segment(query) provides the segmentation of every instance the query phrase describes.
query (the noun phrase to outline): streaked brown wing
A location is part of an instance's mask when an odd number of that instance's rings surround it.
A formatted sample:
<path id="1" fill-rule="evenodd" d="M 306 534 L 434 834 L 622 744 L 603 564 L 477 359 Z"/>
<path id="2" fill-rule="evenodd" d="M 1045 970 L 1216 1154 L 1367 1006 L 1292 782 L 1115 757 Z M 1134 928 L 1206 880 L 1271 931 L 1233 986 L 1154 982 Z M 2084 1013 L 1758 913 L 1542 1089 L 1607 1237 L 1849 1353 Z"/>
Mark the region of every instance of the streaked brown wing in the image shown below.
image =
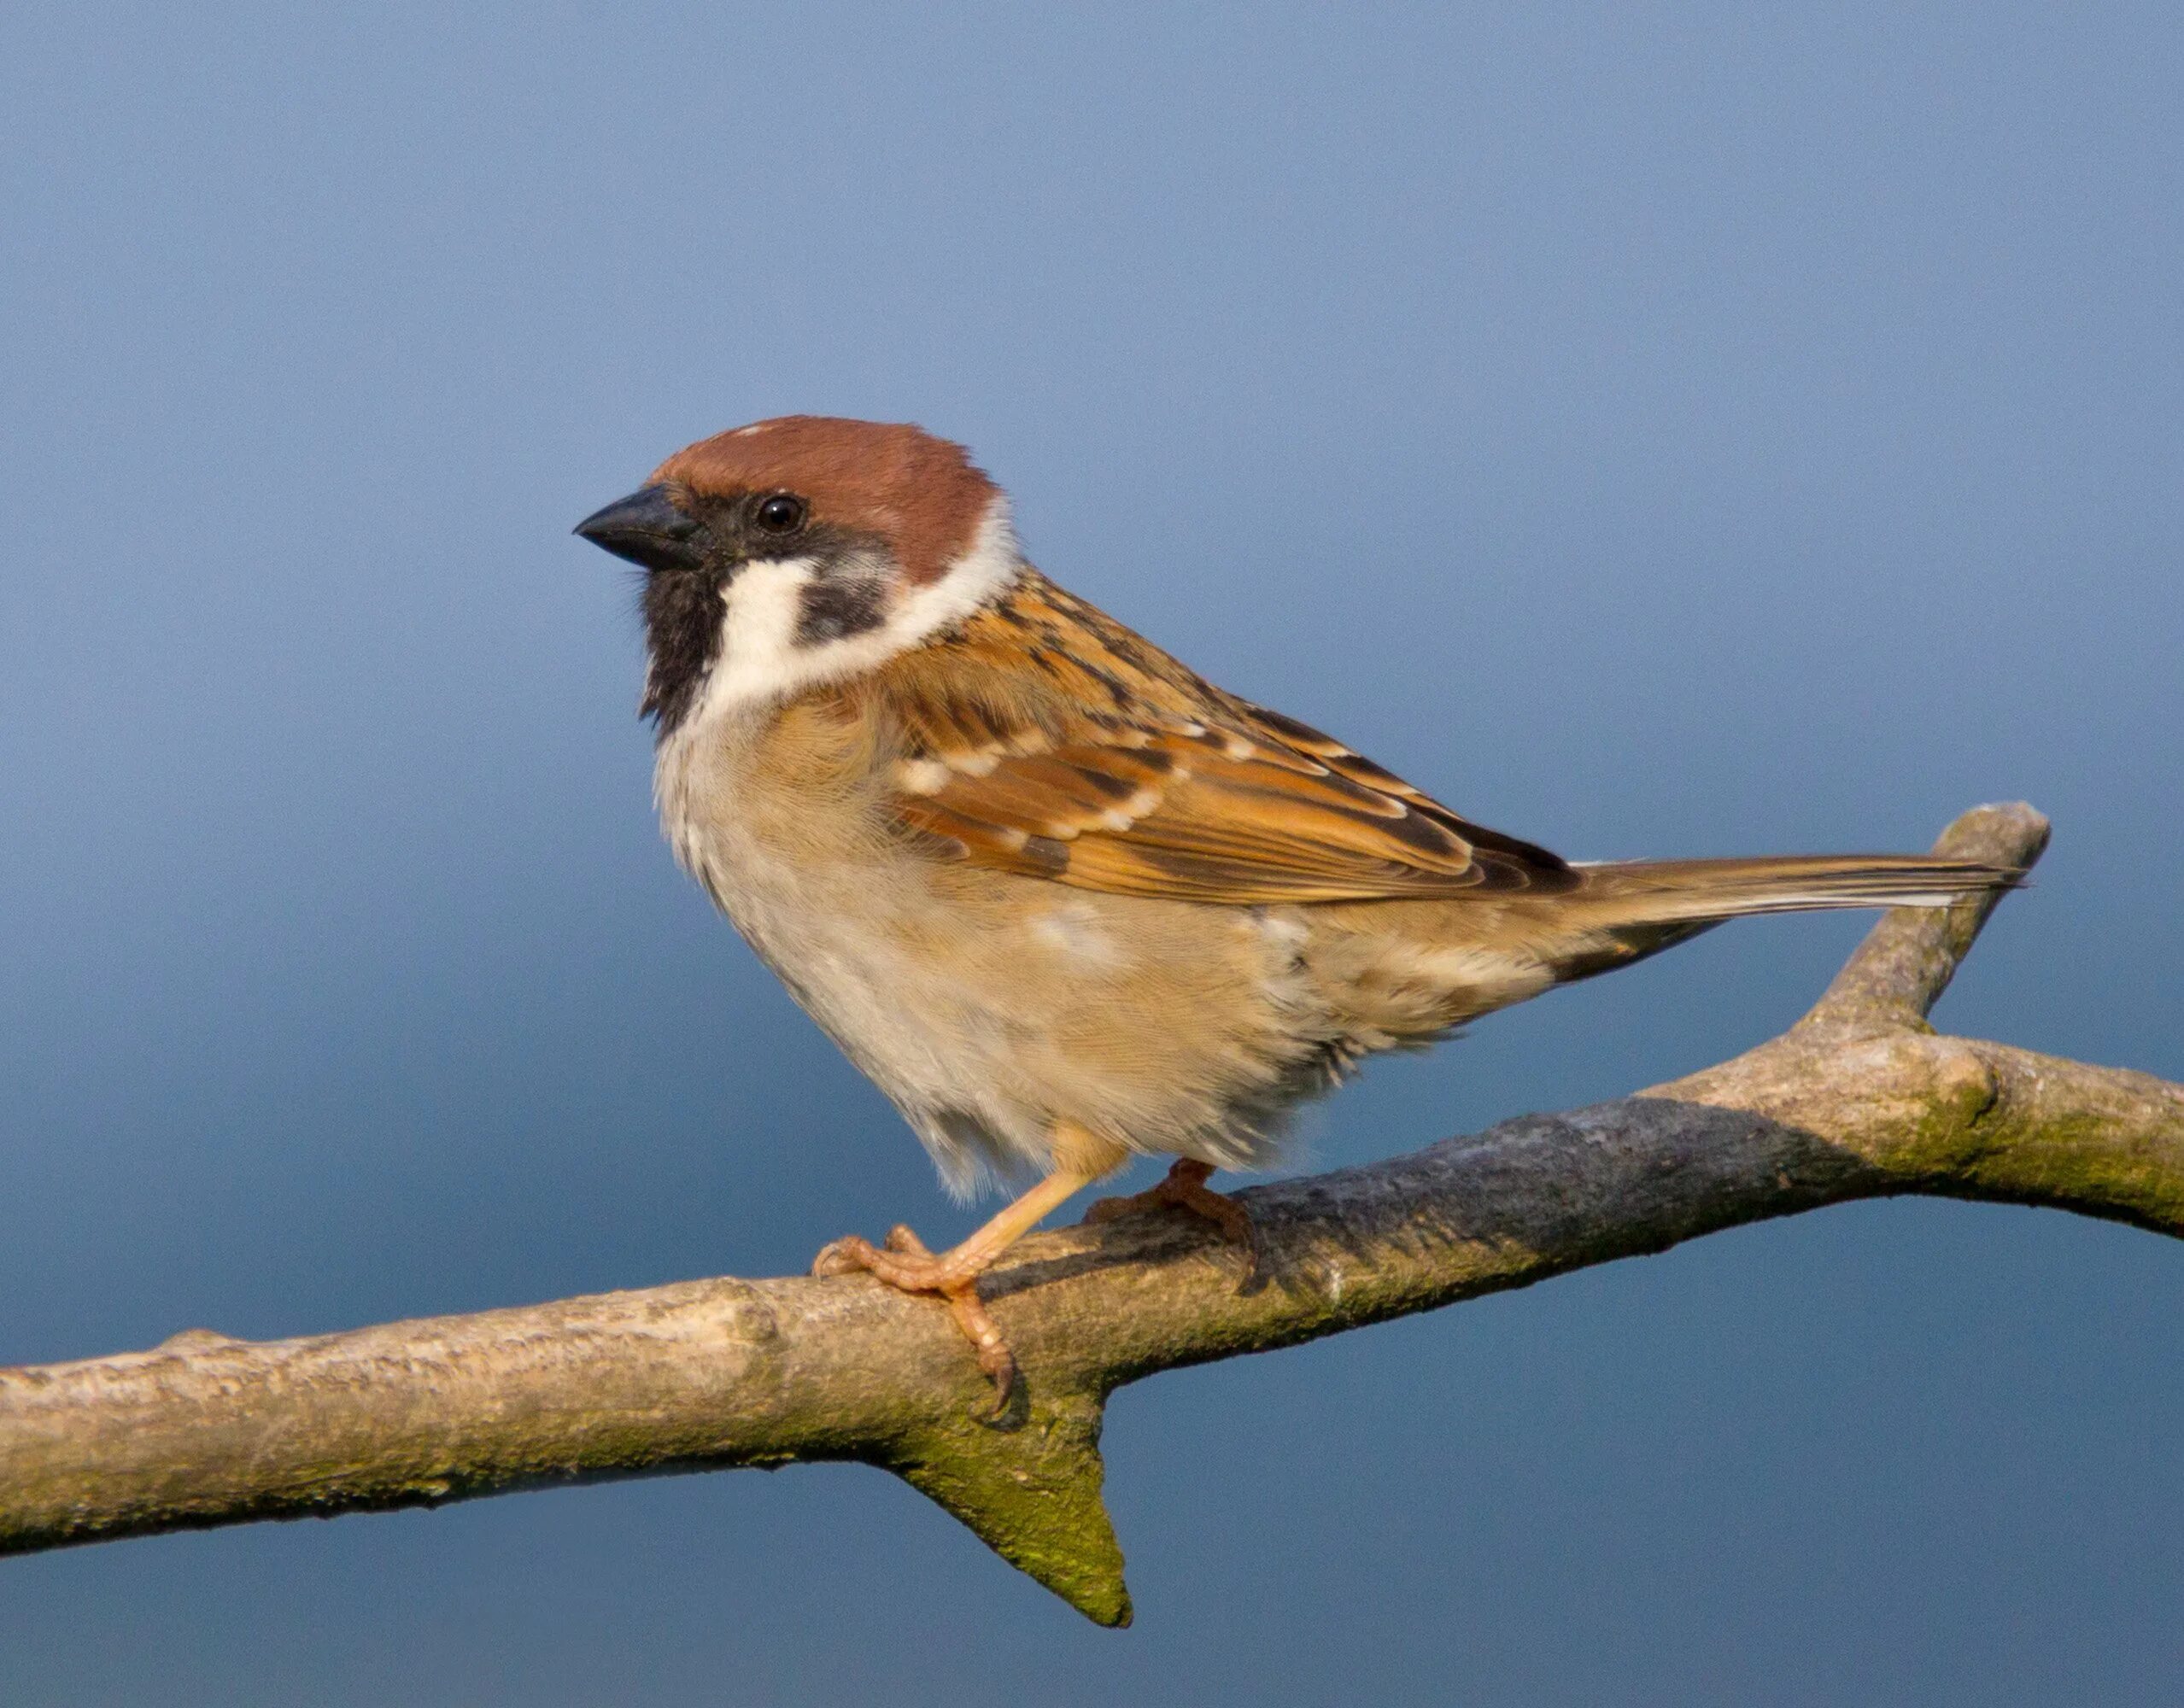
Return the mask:
<path id="1" fill-rule="evenodd" d="M 1221 693 L 1106 616 L 1034 576 L 1004 604 L 975 618 L 957 637 L 883 668 L 866 687 L 900 736 L 893 806 L 899 821 L 941 856 L 1102 892 L 1239 904 L 1444 896 L 1467 891 L 1570 888 L 1577 874 L 1550 852 L 1467 823 L 1407 783 L 1314 730 Z"/>

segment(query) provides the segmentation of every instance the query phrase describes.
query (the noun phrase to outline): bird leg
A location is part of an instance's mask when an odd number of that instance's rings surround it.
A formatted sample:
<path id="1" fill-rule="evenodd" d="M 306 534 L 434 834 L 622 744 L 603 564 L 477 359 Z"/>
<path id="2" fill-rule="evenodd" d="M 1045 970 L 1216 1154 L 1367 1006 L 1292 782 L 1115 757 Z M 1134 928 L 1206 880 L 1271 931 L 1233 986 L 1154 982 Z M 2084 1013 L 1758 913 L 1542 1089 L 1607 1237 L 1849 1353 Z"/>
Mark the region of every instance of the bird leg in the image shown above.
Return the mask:
<path id="1" fill-rule="evenodd" d="M 962 1243 L 943 1254 L 932 1254 L 908 1226 L 896 1225 L 880 1249 L 858 1235 L 835 1240 L 822 1249 L 812 1265 L 814 1275 L 829 1276 L 864 1271 L 886 1284 L 905 1292 L 936 1294 L 946 1302 L 957 1325 L 975 1349 L 980 1366 L 992 1380 L 997 1392 L 996 1413 L 1007 1407 L 1017 1374 L 1014 1356 L 977 1293 L 977 1279 L 1012 1243 L 1071 1195 L 1112 1167 L 1096 1170 L 1061 1167 L 1022 1195 Z"/>
<path id="2" fill-rule="evenodd" d="M 1205 1183 L 1215 1171 L 1213 1165 L 1192 1158 L 1178 1158 L 1162 1180 L 1147 1190 L 1137 1194 L 1099 1199 L 1088 1207 L 1082 1220 L 1088 1225 L 1104 1223 L 1133 1214 L 1168 1207 L 1180 1208 L 1213 1224 L 1228 1242 L 1241 1247 L 1250 1257 L 1256 1272 L 1257 1252 L 1255 1230 L 1248 1212 L 1234 1197 L 1210 1190 Z"/>

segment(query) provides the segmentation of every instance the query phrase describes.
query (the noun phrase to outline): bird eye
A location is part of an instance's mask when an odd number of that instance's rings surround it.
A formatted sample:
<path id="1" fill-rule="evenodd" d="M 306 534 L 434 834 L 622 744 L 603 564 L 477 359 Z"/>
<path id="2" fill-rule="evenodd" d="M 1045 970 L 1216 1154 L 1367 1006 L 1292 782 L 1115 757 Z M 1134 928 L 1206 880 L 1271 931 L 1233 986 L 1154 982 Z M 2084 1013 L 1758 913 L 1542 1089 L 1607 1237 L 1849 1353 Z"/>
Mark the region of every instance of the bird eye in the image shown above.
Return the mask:
<path id="1" fill-rule="evenodd" d="M 777 494 L 763 500 L 755 511 L 755 519 L 758 527 L 768 532 L 784 535 L 793 532 L 802 525 L 807 512 L 805 500 L 792 494 Z"/>

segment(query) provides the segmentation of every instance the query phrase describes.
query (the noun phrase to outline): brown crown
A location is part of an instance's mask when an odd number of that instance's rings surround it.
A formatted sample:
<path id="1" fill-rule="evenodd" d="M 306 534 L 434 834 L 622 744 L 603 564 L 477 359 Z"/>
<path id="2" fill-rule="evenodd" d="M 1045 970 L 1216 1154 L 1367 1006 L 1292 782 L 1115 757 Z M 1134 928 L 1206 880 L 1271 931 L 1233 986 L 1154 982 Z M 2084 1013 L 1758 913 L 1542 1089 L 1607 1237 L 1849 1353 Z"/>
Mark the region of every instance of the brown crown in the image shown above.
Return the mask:
<path id="1" fill-rule="evenodd" d="M 999 488 L 970 461 L 965 448 L 910 424 L 882 424 L 848 418 L 799 415 L 776 418 L 701 440 L 676 453 L 653 471 L 653 482 L 677 482 L 704 495 L 722 496 L 757 490 L 792 492 L 806 499 L 817 520 L 877 533 L 891 541 L 907 578 L 919 585 L 936 580 L 968 549 Z"/>

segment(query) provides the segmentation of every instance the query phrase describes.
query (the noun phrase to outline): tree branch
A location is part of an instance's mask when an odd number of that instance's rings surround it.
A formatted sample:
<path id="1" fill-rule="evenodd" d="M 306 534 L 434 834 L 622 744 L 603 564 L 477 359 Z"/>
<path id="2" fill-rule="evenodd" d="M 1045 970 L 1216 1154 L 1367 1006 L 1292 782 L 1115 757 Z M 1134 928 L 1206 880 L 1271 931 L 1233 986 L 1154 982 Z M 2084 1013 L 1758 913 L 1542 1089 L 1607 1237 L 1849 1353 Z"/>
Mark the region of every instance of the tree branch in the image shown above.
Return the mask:
<path id="1" fill-rule="evenodd" d="M 188 1527 L 442 1502 L 562 1482 L 804 1460 L 857 1459 L 891 1469 L 946 1507 L 1010 1560 L 1101 1623 L 1127 1623 L 1121 1556 L 1100 1500 L 1099 1430 L 1108 1394 L 1154 1372 L 1291 1344 L 1750 1222 L 1855 1198 L 1909 1192 L 2045 1204 L 2184 1234 L 2184 1086 L 1934 1032 L 1924 1019 L 1992 909 L 1993 900 L 1885 915 L 1810 1015 L 1782 1037 L 1715 1068 L 1621 1100 L 1558 1115 L 1531 1115 L 1378 1164 L 1244 1192 L 1262 1241 L 1261 1278 L 1239 1290 L 1241 1259 L 1184 1214 L 1157 1213 L 1027 1238 L 985 1289 L 1026 1372 L 1016 1413 L 1001 1425 L 982 1419 L 988 1389 L 943 1309 L 858 1278 L 711 1280 L 258 1344 L 191 1330 L 146 1353 L 0 1372 L 0 1552 L 20 1552 Z M 2046 821 L 2024 805 L 1976 809 L 1947 830 L 1935 851 L 2023 867 L 2046 845 Z"/>

